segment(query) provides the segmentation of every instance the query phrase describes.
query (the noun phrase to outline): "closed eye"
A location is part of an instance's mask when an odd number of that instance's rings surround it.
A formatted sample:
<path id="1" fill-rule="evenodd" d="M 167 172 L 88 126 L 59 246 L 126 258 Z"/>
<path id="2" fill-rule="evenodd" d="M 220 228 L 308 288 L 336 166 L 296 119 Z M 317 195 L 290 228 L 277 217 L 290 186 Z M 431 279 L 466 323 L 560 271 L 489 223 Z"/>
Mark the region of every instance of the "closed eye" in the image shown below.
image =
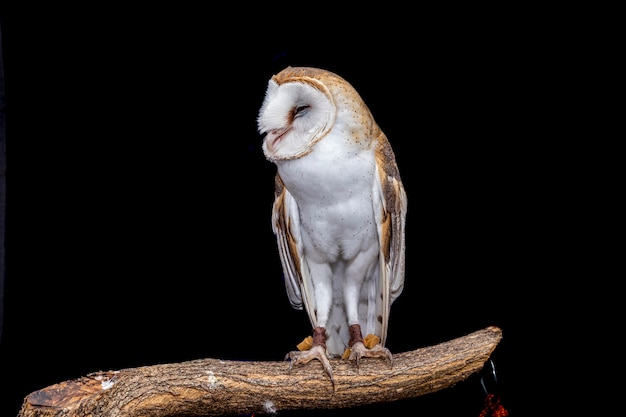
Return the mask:
<path id="1" fill-rule="evenodd" d="M 296 118 L 301 116 L 305 114 L 308 110 L 310 106 L 308 105 L 303 105 L 305 106 L 300 106 L 296 107 L 293 118 Z"/>

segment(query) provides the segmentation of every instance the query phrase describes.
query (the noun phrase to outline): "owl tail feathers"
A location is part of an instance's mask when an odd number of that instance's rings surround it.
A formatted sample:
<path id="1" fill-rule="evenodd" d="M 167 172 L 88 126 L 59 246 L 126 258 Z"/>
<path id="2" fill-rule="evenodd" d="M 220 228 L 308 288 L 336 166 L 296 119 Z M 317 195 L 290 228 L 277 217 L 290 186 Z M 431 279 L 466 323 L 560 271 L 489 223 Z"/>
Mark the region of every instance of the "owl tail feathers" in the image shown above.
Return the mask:
<path id="1" fill-rule="evenodd" d="M 363 340 L 363 345 L 368 349 L 372 349 L 376 344 L 377 346 L 380 342 L 380 337 L 373 334 L 368 334 Z M 351 350 L 350 348 L 346 348 L 342 355 L 342 359 L 349 359 L 351 354 Z"/>

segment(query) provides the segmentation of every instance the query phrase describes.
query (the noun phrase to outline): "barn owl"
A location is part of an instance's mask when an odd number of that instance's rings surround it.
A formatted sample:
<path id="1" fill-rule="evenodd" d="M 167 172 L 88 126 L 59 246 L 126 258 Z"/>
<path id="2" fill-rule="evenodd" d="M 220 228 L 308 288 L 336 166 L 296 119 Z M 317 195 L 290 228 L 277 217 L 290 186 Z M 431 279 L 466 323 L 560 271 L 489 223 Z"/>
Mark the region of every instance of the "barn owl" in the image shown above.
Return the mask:
<path id="1" fill-rule="evenodd" d="M 356 367 L 362 357 L 381 357 L 392 361 L 392 355 L 385 345 L 391 304 L 403 291 L 405 267 L 405 229 L 407 199 L 392 148 L 359 94 L 345 79 L 327 70 L 309 67 L 287 67 L 270 78 L 257 119 L 258 131 L 263 137 L 262 149 L 266 159 L 276 165 L 274 201 L 271 216 L 272 228 L 276 237 L 288 298 L 293 308 L 306 310 L 313 328 L 311 349 L 288 352 L 285 359 L 290 361 L 289 368 L 315 359 L 320 360 L 334 387 L 333 371 L 328 358 L 341 357 L 356 361 Z M 373 335 L 378 344 L 364 346 L 364 335 Z"/>

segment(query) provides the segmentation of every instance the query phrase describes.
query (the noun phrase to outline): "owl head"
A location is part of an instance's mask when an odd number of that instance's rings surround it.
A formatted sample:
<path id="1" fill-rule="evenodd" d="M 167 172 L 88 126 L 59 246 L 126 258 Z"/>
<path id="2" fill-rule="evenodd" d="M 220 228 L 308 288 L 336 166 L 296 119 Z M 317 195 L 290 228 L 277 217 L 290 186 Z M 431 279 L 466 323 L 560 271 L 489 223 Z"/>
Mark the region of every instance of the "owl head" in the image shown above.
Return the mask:
<path id="1" fill-rule="evenodd" d="M 259 132 L 266 135 L 263 144 L 263 151 L 267 159 L 271 161 L 295 159 L 303 156 L 310 152 L 314 144 L 326 135 L 332 126 L 336 116 L 336 107 L 331 93 L 320 77 L 332 76 L 328 72 L 312 68 L 289 67 L 274 76 L 269 80 L 264 99 L 257 118 Z"/>
<path id="2" fill-rule="evenodd" d="M 299 158 L 311 152 L 315 144 L 329 133 L 337 122 L 344 130 L 352 132 L 359 131 L 366 133 L 375 123 L 369 110 L 355 89 L 344 79 L 336 74 L 326 70 L 310 67 L 287 67 L 269 80 L 265 96 L 257 120 L 259 133 L 266 135 L 263 144 L 263 151 L 267 159 L 275 161 Z"/>

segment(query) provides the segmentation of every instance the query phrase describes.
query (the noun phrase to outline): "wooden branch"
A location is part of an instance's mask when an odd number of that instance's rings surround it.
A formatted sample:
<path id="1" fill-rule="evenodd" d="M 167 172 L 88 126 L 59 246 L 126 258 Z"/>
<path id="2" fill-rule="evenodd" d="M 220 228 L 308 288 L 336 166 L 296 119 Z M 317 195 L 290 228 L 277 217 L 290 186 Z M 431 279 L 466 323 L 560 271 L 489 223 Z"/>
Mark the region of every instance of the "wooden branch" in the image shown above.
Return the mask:
<path id="1" fill-rule="evenodd" d="M 454 386 L 482 368 L 502 338 L 501 328 L 492 326 L 450 341 L 412 351 L 394 354 L 393 364 L 380 359 L 362 359 L 358 371 L 354 361 L 331 359 L 335 381 L 335 390 L 318 360 L 294 368 L 289 372 L 288 362 L 261 361 L 253 362 L 206 359 L 93 373 L 77 379 L 59 383 L 29 394 L 24 401 L 18 417 L 107 417 L 222 416 L 248 414 L 273 414 L 282 410 L 327 409 L 344 408 L 416 397 Z"/>

